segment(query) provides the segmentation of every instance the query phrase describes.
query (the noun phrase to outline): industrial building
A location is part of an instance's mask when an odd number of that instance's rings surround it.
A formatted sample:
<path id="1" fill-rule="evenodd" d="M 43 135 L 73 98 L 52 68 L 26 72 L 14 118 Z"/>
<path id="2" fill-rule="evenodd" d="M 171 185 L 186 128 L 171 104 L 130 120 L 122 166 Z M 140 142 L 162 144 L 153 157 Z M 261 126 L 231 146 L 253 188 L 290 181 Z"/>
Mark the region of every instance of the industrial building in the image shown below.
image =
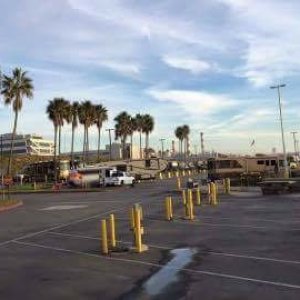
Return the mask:
<path id="1" fill-rule="evenodd" d="M 13 155 L 20 155 L 43 156 L 53 156 L 54 152 L 54 145 L 53 141 L 45 140 L 42 136 L 34 134 L 16 134 L 13 145 Z M 0 135 L 0 151 L 2 155 L 9 155 L 11 146 L 12 138 L 12 134 L 10 133 Z"/>

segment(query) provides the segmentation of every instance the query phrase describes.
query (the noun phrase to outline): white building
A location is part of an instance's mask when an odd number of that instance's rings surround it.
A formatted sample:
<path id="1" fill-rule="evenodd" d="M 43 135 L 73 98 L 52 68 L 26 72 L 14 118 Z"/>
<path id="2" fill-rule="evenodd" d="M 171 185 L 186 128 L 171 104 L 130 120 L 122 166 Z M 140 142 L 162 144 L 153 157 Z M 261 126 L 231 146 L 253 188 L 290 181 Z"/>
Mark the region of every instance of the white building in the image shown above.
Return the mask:
<path id="1" fill-rule="evenodd" d="M 20 155 L 43 156 L 53 156 L 54 152 L 54 145 L 53 141 L 45 140 L 42 136 L 33 134 L 17 134 L 14 141 L 13 155 Z M 3 155 L 10 155 L 11 140 L 12 134 L 6 134 L 0 135 L 0 150 Z"/>
<path id="2" fill-rule="evenodd" d="M 127 157 L 122 157 L 122 145 L 119 143 L 112 143 L 111 148 L 111 156 L 112 160 L 116 160 L 129 159 L 131 150 L 130 152 L 131 145 L 130 143 L 126 143 L 126 152 L 125 156 Z M 140 150 L 138 145 L 134 145 L 133 143 L 132 150 L 132 155 L 131 159 L 139 159 L 140 157 Z M 110 146 L 108 145 L 106 145 L 106 150 L 109 153 Z"/>

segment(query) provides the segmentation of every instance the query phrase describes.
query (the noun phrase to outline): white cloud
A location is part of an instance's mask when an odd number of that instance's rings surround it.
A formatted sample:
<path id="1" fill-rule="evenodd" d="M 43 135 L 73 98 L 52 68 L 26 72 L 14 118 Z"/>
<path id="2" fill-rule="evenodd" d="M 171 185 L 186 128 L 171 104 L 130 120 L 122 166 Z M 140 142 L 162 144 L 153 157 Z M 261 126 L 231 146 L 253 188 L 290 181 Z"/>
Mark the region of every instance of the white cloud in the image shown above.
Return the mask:
<path id="1" fill-rule="evenodd" d="M 180 57 L 165 55 L 162 59 L 164 63 L 171 67 L 188 71 L 192 73 L 193 74 L 198 74 L 203 73 L 212 69 L 212 65 L 205 61 L 197 59 Z"/>
<path id="2" fill-rule="evenodd" d="M 214 94 L 202 91 L 182 90 L 158 90 L 152 89 L 147 92 L 154 98 L 160 101 L 173 103 L 177 105 L 182 109 L 192 115 L 208 115 L 213 114 L 217 112 L 231 107 L 236 104 L 236 100 L 232 99 L 226 95 L 218 94 Z"/>
<path id="3" fill-rule="evenodd" d="M 140 72 L 140 66 L 136 64 L 132 63 L 121 62 L 111 61 L 105 61 L 107 62 L 98 63 L 98 65 L 102 66 L 117 72 L 122 74 L 125 75 L 138 75 Z"/>

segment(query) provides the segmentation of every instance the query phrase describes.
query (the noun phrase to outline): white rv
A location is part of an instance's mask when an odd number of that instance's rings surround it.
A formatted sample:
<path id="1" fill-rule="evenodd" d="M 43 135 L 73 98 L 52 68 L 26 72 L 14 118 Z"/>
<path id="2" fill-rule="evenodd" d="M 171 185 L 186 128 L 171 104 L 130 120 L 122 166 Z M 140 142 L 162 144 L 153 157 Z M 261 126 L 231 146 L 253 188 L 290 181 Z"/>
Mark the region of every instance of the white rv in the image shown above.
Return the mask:
<path id="1" fill-rule="evenodd" d="M 77 187 L 96 186 L 109 186 L 109 185 L 113 186 L 120 185 L 118 186 L 125 185 L 133 185 L 135 178 L 131 176 L 125 172 L 119 171 L 114 167 L 108 167 L 90 166 L 88 167 L 80 168 L 76 170 L 70 172 L 69 180 L 69 184 Z"/>

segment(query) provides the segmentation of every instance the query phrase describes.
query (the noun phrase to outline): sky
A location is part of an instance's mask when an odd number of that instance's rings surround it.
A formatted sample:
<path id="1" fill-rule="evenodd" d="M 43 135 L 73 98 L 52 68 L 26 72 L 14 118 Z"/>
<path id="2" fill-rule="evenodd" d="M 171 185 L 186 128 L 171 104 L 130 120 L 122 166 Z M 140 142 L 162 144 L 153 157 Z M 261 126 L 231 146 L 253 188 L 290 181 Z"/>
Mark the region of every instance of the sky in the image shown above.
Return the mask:
<path id="1" fill-rule="evenodd" d="M 18 127 L 20 133 L 36 133 L 52 139 L 53 127 L 45 112 L 48 101 L 56 97 L 63 97 L 72 101 L 90 100 L 105 105 L 109 112 L 109 120 L 103 127 L 103 146 L 109 141 L 105 129 L 114 126 L 114 117 L 124 109 L 133 115 L 137 113 L 150 113 L 155 119 L 155 127 L 150 139 L 150 145 L 157 149 L 160 138 L 165 138 L 165 148 L 169 148 L 177 126 L 188 124 L 191 129 L 191 151 L 199 151 L 200 131 L 204 132 L 205 149 L 229 153 L 252 154 L 256 152 L 270 152 L 273 147 L 282 151 L 277 93 L 269 86 L 285 83 L 286 87 L 282 89 L 283 112 L 285 135 L 288 150 L 293 151 L 292 131 L 299 131 L 300 51 L 300 2 L 296 0 L 189 0 L 54 0 L 50 1 L 30 0 L 0 0 L 0 67 L 3 73 L 10 74 L 13 68 L 22 67 L 33 80 L 35 90 L 33 100 L 25 100 Z M 11 109 L 0 102 L 0 133 L 11 131 L 12 115 Z M 68 152 L 70 145 L 71 127 L 65 126 L 63 130 L 63 149 Z M 80 127 L 77 134 L 76 148 L 81 149 L 83 133 Z M 91 149 L 96 147 L 96 127 L 91 132 Z M 250 146 L 255 139 L 255 146 Z"/>

